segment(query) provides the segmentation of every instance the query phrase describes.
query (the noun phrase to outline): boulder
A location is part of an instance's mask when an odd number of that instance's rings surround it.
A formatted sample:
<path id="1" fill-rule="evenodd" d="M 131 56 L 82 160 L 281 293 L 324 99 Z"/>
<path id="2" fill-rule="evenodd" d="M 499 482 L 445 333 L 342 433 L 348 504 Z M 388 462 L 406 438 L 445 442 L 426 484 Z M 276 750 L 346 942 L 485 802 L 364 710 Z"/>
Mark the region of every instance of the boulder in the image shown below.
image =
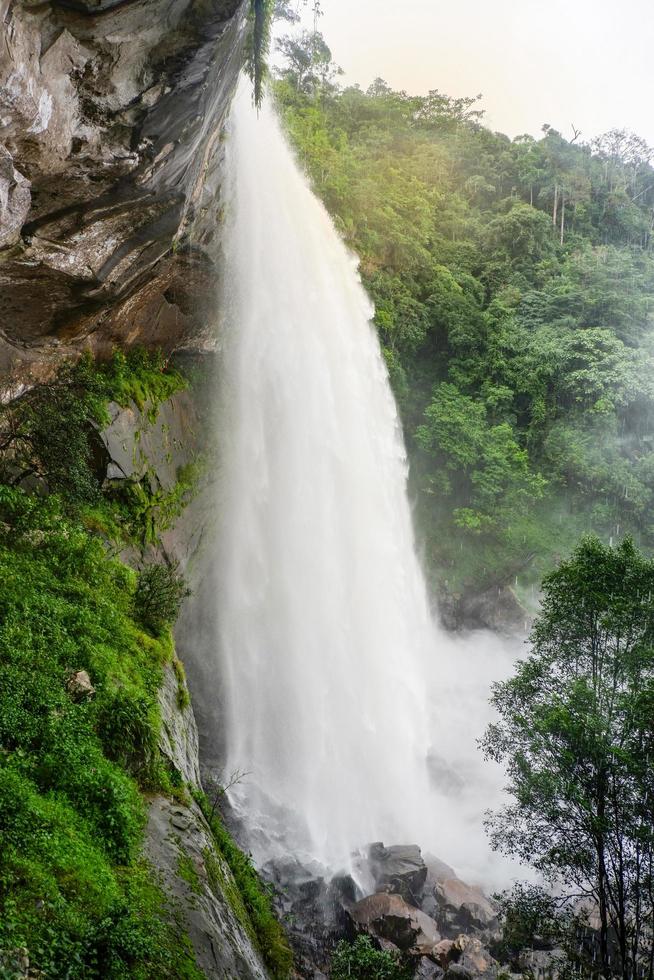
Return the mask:
<path id="1" fill-rule="evenodd" d="M 461 949 L 454 940 L 445 939 L 438 942 L 432 951 L 432 957 L 443 969 L 447 969 L 451 964 L 459 960 L 461 956 Z"/>
<path id="2" fill-rule="evenodd" d="M 387 892 L 381 892 L 367 897 L 356 903 L 348 911 L 357 932 L 366 932 L 380 941 L 390 942 L 401 951 L 417 955 L 429 955 L 441 939 L 436 922 L 419 910 L 407 903 L 400 895 Z"/>
<path id="3" fill-rule="evenodd" d="M 420 899 L 427 876 L 427 867 L 422 857 L 420 849 L 417 845 L 397 845 L 386 847 L 381 842 L 370 845 L 368 857 L 370 871 L 376 891 L 387 891 L 400 895 L 407 901 L 414 905 L 420 905 Z"/>
<path id="4" fill-rule="evenodd" d="M 87 670 L 80 670 L 70 675 L 66 683 L 66 687 L 68 691 L 74 699 L 80 701 L 92 697 L 95 693 L 95 689 L 92 684 Z"/>
<path id="5" fill-rule="evenodd" d="M 436 880 L 432 892 L 437 908 L 436 914 L 432 913 L 438 922 L 442 931 L 452 934 L 463 931 L 476 930 L 484 932 L 493 932 L 497 926 L 497 917 L 495 909 L 490 901 L 479 888 L 469 885 L 455 877 Z"/>
<path id="6" fill-rule="evenodd" d="M 470 980 L 495 980 L 499 971 L 499 965 L 482 943 L 478 938 L 462 934 L 455 940 L 452 953 L 453 957 L 451 964 L 446 971 L 446 977 L 472 978 Z M 454 958 L 454 950 L 458 951 L 458 956 Z"/>
<path id="7" fill-rule="evenodd" d="M 444 974 L 442 968 L 434 962 L 429 957 L 421 957 L 413 975 L 413 980 L 440 980 Z"/>

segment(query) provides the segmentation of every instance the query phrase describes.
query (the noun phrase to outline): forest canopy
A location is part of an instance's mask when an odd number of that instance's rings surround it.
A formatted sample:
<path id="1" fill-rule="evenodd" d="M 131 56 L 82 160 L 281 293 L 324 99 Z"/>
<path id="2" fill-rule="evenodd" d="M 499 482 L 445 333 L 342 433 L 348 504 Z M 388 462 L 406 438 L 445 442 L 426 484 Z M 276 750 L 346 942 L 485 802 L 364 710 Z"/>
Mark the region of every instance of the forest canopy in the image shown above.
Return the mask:
<path id="1" fill-rule="evenodd" d="M 522 602 L 530 603 L 536 584 L 582 533 L 594 532 L 607 542 L 628 532 L 645 549 L 654 546 L 654 447 L 651 436 L 654 413 L 652 318 L 654 307 L 654 172 L 651 149 L 637 136 L 617 129 L 587 143 L 575 129 L 570 139 L 546 124 L 539 139 L 526 135 L 510 139 L 485 127 L 477 98 L 452 98 L 435 90 L 423 97 L 395 91 L 379 78 L 367 89 L 338 86 L 339 73 L 323 38 L 310 32 L 280 41 L 284 62 L 273 91 L 299 158 L 348 245 L 360 256 L 362 279 L 376 306 L 375 320 L 405 428 L 420 535 L 426 543 L 428 569 L 441 590 L 456 596 L 512 582 Z"/>

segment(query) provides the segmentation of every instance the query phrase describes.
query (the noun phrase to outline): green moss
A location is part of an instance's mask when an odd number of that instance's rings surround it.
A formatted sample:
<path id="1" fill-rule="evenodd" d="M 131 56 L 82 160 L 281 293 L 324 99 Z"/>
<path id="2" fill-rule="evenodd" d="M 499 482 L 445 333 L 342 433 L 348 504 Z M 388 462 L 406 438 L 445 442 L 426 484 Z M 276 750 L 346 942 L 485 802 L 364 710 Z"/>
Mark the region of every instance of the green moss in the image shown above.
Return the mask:
<path id="1" fill-rule="evenodd" d="M 160 534 L 170 529 L 197 493 L 199 478 L 203 468 L 201 460 L 179 466 L 176 481 L 171 488 L 156 488 L 155 476 L 148 472 L 141 478 L 117 481 L 107 489 L 104 505 L 104 522 L 107 529 L 114 532 L 111 536 L 113 540 L 131 540 L 141 547 L 158 542 Z M 97 520 L 103 509 L 96 504 L 91 513 Z"/>
<path id="2" fill-rule="evenodd" d="M 186 383 L 181 374 L 169 366 L 161 352 L 150 352 L 138 347 L 126 352 L 116 351 L 108 363 L 98 368 L 104 381 L 105 391 L 111 399 L 123 406 L 128 406 L 132 401 L 144 413 L 152 424 L 156 421 L 159 406 L 176 392 L 186 387 Z"/>
<path id="3" fill-rule="evenodd" d="M 136 574 L 108 556 L 104 546 L 54 497 L 41 500 L 0 485 L 0 645 L 4 678 L 0 690 L 0 949 L 28 948 L 31 963 L 49 977 L 200 977 L 185 937 L 171 920 L 166 898 L 140 857 L 146 810 L 140 788 L 163 788 L 165 766 L 158 749 L 160 719 L 157 695 L 165 664 L 173 656 L 170 632 L 156 638 L 146 633 L 132 617 Z M 87 696 L 70 684 L 72 675 L 86 670 L 95 692 Z"/>
<path id="4" fill-rule="evenodd" d="M 248 936 L 255 946 L 257 945 L 257 936 L 240 892 L 233 877 L 225 874 L 220 861 L 208 847 L 203 850 L 203 857 L 209 880 L 210 885 L 215 894 L 221 895 L 226 899 L 239 922 Z"/>
<path id="5" fill-rule="evenodd" d="M 191 858 L 185 852 L 180 851 L 177 864 L 177 873 L 189 886 L 192 892 L 197 895 L 202 895 L 202 886 L 198 872 Z"/>
<path id="6" fill-rule="evenodd" d="M 190 706 L 190 697 L 187 685 L 184 665 L 178 658 L 174 658 L 172 662 L 173 669 L 175 674 L 178 686 L 177 693 L 177 705 L 180 711 L 183 711 Z"/>

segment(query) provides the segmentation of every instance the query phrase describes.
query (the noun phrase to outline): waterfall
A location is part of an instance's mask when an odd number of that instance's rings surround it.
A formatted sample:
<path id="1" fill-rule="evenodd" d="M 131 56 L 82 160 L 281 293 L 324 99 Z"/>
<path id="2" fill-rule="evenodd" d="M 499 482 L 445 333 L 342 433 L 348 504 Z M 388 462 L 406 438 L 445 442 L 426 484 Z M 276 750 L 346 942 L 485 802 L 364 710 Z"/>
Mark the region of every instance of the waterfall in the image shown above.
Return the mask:
<path id="1" fill-rule="evenodd" d="M 452 861 L 453 840 L 458 840 L 461 857 L 476 851 L 464 823 L 476 821 L 472 837 L 483 842 L 479 802 L 473 816 L 453 813 L 447 794 L 466 774 L 449 767 L 470 720 L 453 721 L 446 665 L 461 661 L 462 653 L 433 620 L 415 545 L 407 489 L 407 461 L 396 407 L 376 333 L 370 322 L 373 310 L 357 274 L 357 266 L 297 165 L 269 102 L 256 114 L 246 85 L 242 83 L 235 99 L 228 137 L 220 427 L 221 443 L 218 621 L 227 757 L 225 771 L 246 770 L 248 774 L 229 794 L 249 829 L 256 860 L 288 847 L 335 870 L 347 864 L 352 851 L 374 840 L 418 843 Z M 465 672 L 477 669 L 472 650 Z"/>

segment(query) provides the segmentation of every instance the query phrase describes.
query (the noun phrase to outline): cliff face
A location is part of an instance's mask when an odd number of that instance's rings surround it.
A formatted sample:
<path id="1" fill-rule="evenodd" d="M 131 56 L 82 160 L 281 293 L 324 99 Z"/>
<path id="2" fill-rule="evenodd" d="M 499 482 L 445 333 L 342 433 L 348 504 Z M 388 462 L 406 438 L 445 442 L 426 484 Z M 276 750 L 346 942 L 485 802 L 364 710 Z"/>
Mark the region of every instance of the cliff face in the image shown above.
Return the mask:
<path id="1" fill-rule="evenodd" d="M 183 669 L 177 659 L 166 665 L 159 695 L 161 718 L 159 749 L 186 789 L 177 799 L 159 793 L 149 796 L 144 854 L 154 868 L 181 930 L 190 941 L 197 966 L 207 978 L 247 978 L 265 980 L 267 972 L 251 930 L 234 877 L 193 794 L 201 789 L 199 739 L 194 710 L 189 700 Z M 204 398 L 197 387 L 178 392 L 159 406 L 156 418 L 134 404 L 125 408 L 111 406 L 111 424 L 100 434 L 106 451 L 107 478 L 114 480 L 146 479 L 153 490 L 170 494 L 183 469 L 193 464 L 207 447 L 206 420 L 198 409 Z M 209 525 L 212 499 L 211 483 L 206 474 L 198 477 L 197 491 L 156 545 L 150 544 L 143 555 L 131 551 L 123 556 L 138 565 L 145 558 L 178 561 L 195 593 L 198 589 L 203 555 L 203 541 Z M 203 661 L 206 639 L 185 610 L 186 629 L 178 631 L 177 649 L 181 656 Z"/>
<path id="2" fill-rule="evenodd" d="M 201 348 L 209 338 L 212 312 L 206 302 L 216 285 L 214 230 L 219 220 L 220 130 L 241 63 L 244 31 L 244 2 L 237 0 L 54 0 L 49 3 L 0 0 L 3 43 L 0 52 L 0 373 L 4 387 L 48 374 L 54 362 L 85 347 L 97 351 L 139 343 L 166 349 Z"/>
<path id="3" fill-rule="evenodd" d="M 247 0 L 0 0 L 0 396 L 7 399 L 54 372 L 62 360 L 88 349 L 100 355 L 136 344 L 170 351 L 211 349 L 214 327 L 220 209 L 221 129 L 242 62 Z M 158 793 L 150 799 L 145 850 L 193 947 L 198 966 L 207 977 L 266 977 L 266 972 L 243 911 L 236 882 L 192 793 L 201 790 L 197 727 L 179 662 L 167 665 L 161 693 L 161 751 L 188 790 L 174 800 Z M 148 479 L 153 491 L 172 492 L 182 468 L 190 465 L 206 450 L 196 394 L 192 388 L 163 403 L 154 422 L 135 406 L 115 410 L 104 438 L 108 479 Z M 168 558 L 179 560 L 188 575 L 208 518 L 208 495 L 200 493 L 163 537 L 160 547 Z M 143 556 L 131 554 L 124 557 L 138 564 Z"/>

